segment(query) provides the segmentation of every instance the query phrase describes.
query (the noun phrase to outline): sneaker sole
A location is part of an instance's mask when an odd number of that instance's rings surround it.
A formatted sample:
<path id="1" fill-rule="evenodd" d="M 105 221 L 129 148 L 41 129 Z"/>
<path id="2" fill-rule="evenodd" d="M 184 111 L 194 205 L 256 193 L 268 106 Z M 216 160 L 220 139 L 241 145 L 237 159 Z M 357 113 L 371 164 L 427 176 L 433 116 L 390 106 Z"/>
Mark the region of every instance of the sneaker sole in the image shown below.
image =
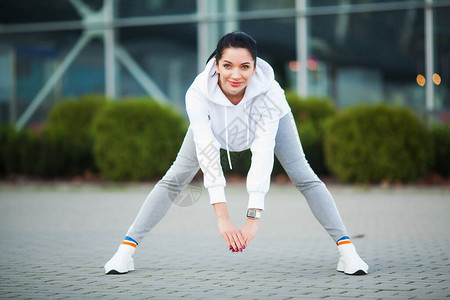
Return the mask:
<path id="1" fill-rule="evenodd" d="M 128 272 L 129 271 L 125 272 L 119 272 L 115 270 L 111 270 L 105 274 L 108 275 L 118 275 L 127 274 Z"/>
<path id="2" fill-rule="evenodd" d="M 353 273 L 346 273 L 344 274 L 351 275 L 367 275 L 367 272 L 366 272 L 362 270 L 359 270 Z"/>

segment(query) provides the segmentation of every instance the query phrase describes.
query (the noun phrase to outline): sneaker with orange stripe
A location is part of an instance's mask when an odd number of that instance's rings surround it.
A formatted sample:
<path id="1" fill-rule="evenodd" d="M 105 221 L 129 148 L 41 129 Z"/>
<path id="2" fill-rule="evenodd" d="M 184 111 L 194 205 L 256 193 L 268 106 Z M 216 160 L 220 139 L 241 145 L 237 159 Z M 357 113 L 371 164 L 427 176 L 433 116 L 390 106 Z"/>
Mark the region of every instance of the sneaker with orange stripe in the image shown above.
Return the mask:
<path id="1" fill-rule="evenodd" d="M 337 243 L 340 254 L 340 258 L 337 266 L 337 270 L 346 274 L 351 275 L 366 275 L 368 272 L 369 266 L 361 259 L 349 237 L 342 237 Z"/>
<path id="2" fill-rule="evenodd" d="M 136 241 L 131 238 L 127 236 L 126 236 L 123 242 L 121 243 L 124 245 L 128 245 L 133 247 L 136 248 L 138 244 Z"/>
<path id="3" fill-rule="evenodd" d="M 105 274 L 109 275 L 114 274 L 125 274 L 131 271 L 135 271 L 133 255 L 136 249 L 138 243 L 132 239 L 128 237 L 126 237 L 119 247 L 117 251 L 111 259 L 104 266 L 105 270 Z"/>

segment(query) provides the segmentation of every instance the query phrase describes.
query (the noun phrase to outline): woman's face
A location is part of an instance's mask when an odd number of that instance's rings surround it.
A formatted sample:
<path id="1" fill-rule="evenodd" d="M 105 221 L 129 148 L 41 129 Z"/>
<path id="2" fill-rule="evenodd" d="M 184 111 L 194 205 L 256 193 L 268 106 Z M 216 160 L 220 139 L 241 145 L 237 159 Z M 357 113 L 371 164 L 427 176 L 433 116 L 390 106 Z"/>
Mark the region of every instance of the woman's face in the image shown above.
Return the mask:
<path id="1" fill-rule="evenodd" d="M 252 76 L 255 72 L 255 62 L 247 49 L 243 48 L 226 48 L 223 52 L 222 56 L 218 63 L 215 64 L 216 71 L 219 75 L 219 79 L 218 83 L 225 96 L 235 105 L 241 101 L 244 95 L 247 86 Z"/>

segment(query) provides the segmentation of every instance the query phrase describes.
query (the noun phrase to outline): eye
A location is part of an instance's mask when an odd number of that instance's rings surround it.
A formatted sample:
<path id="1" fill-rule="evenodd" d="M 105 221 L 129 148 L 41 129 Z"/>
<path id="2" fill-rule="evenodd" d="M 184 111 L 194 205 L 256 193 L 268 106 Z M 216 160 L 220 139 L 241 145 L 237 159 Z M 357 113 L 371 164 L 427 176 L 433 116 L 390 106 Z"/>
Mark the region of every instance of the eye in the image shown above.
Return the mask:
<path id="1" fill-rule="evenodd" d="M 249 66 L 247 65 L 243 65 L 242 68 L 245 69 L 249 69 Z"/>
<path id="2" fill-rule="evenodd" d="M 223 66 L 226 68 L 230 68 L 232 66 L 229 64 L 224 64 Z"/>

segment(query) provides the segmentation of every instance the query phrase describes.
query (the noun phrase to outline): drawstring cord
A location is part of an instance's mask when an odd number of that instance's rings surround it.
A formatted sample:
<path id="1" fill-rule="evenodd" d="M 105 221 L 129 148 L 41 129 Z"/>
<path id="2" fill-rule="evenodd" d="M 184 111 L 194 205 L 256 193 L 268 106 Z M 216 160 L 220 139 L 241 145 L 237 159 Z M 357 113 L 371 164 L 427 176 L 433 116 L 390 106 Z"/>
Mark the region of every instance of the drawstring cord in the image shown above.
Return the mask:
<path id="1" fill-rule="evenodd" d="M 247 112 L 247 109 L 246 102 L 244 102 L 244 112 L 246 113 L 246 117 L 247 133 L 246 145 L 248 148 L 249 142 L 249 134 L 250 130 L 249 123 L 249 112 Z"/>
<path id="2" fill-rule="evenodd" d="M 229 164 L 230 170 L 232 170 L 232 167 L 230 155 L 228 143 L 229 143 L 228 136 L 228 123 L 227 112 L 227 108 L 225 105 L 225 128 L 226 142 L 226 146 L 227 156 Z"/>

